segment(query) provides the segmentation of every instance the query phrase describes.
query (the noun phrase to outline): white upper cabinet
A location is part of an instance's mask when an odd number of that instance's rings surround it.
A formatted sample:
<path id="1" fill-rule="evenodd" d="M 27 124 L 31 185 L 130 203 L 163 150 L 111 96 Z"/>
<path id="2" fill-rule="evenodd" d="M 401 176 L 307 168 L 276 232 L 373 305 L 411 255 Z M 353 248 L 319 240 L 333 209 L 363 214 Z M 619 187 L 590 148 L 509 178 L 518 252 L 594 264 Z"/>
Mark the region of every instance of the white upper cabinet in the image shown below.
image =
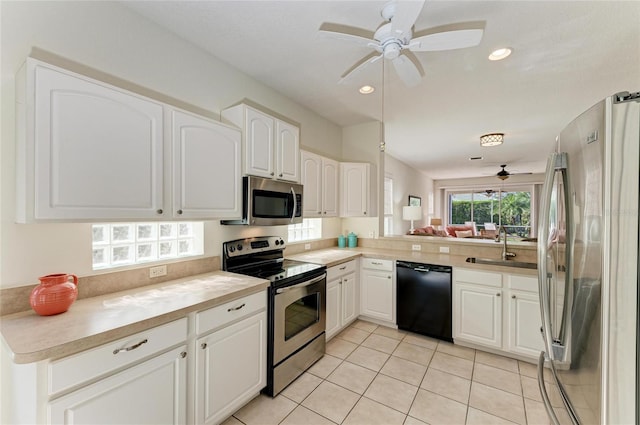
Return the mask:
<path id="1" fill-rule="evenodd" d="M 304 186 L 304 207 L 303 211 L 304 217 L 334 217 L 338 215 L 338 193 L 339 171 L 339 162 L 321 156 L 310 152 L 301 151 L 301 181 Z"/>
<path id="2" fill-rule="evenodd" d="M 370 163 L 340 163 L 341 172 L 342 190 L 341 201 L 340 205 L 342 217 L 376 217 L 376 198 L 375 193 L 376 189 L 375 174 Z"/>
<path id="3" fill-rule="evenodd" d="M 239 104 L 222 111 L 222 118 L 238 127 L 243 129 L 243 146 L 244 152 L 243 173 L 256 176 L 296 182 L 300 182 L 300 152 L 299 147 L 300 131 L 298 127 L 265 113 L 245 104 Z"/>
<path id="4" fill-rule="evenodd" d="M 299 146 L 300 132 L 299 128 L 283 121 L 276 120 L 276 175 L 278 179 L 300 182 L 300 151 Z"/>
<path id="5" fill-rule="evenodd" d="M 17 75 L 16 88 L 17 135 L 16 158 L 16 222 L 58 221 L 81 222 L 99 221 L 240 218 L 241 211 L 241 133 L 236 129 L 201 116 L 178 110 L 174 107 L 34 59 L 29 58 Z"/>
<path id="6" fill-rule="evenodd" d="M 239 130 L 199 116 L 173 109 L 171 113 L 172 130 L 173 174 L 172 184 L 173 216 L 177 218 L 236 218 L 241 216 L 241 196 L 242 192 L 241 165 L 241 134 Z"/>
<path id="7" fill-rule="evenodd" d="M 159 218 L 163 213 L 163 104 L 151 100 L 29 58 L 18 76 L 16 99 L 17 105 L 17 221 L 51 220 L 124 219 Z"/>

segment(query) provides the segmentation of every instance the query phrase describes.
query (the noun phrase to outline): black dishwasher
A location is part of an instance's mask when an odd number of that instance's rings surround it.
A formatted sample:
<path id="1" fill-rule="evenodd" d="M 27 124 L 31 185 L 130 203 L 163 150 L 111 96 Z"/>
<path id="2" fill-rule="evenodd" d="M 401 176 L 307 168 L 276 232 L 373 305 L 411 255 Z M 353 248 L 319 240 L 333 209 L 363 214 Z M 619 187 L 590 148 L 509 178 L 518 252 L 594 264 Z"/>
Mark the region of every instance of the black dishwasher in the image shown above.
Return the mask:
<path id="1" fill-rule="evenodd" d="M 433 265 L 402 261 L 396 261 L 397 279 L 397 328 L 452 342 L 452 268 L 448 266 Z"/>

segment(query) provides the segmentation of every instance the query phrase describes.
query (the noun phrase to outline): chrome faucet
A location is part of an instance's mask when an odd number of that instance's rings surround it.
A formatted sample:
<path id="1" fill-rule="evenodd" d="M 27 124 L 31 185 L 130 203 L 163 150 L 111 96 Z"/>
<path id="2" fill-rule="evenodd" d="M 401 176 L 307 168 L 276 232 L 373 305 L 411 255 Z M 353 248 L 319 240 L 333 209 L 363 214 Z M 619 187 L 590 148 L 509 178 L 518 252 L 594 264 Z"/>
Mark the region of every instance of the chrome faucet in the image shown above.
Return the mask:
<path id="1" fill-rule="evenodd" d="M 501 226 L 500 231 L 499 233 L 504 232 L 503 244 L 502 259 L 504 261 L 508 260 L 510 258 L 516 257 L 516 254 L 512 252 L 508 252 L 507 247 L 507 232 L 505 226 L 503 226 L 505 225 Z"/>

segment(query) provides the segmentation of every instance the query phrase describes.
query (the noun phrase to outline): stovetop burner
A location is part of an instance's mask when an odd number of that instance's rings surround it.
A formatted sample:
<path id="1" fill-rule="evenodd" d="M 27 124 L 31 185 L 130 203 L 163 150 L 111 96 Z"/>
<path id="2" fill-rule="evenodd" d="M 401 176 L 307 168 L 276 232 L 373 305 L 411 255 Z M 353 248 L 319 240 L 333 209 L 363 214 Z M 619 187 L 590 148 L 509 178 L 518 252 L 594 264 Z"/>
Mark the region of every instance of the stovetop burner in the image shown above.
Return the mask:
<path id="1" fill-rule="evenodd" d="M 273 236 L 267 236 L 235 240 L 223 243 L 223 270 L 270 280 L 273 286 L 283 286 L 303 278 L 312 278 L 321 274 L 327 267 L 316 264 L 284 259 L 285 243 L 282 238 Z"/>

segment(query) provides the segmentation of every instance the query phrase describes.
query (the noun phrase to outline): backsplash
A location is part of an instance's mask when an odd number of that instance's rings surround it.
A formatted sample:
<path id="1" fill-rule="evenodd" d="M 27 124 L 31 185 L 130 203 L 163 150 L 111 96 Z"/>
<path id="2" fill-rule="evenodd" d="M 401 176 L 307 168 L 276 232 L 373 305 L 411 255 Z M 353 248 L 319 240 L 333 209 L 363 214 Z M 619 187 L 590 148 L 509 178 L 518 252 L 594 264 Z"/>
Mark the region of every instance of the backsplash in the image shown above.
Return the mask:
<path id="1" fill-rule="evenodd" d="M 131 289 L 181 278 L 219 270 L 221 261 L 218 256 L 165 264 L 167 268 L 167 274 L 153 279 L 149 278 L 149 267 L 145 267 L 82 277 L 78 279 L 78 299 L 88 298 Z M 19 287 L 2 289 L 0 293 L 0 315 L 11 314 L 31 309 L 29 302 L 29 297 L 33 289 L 37 284 Z"/>

